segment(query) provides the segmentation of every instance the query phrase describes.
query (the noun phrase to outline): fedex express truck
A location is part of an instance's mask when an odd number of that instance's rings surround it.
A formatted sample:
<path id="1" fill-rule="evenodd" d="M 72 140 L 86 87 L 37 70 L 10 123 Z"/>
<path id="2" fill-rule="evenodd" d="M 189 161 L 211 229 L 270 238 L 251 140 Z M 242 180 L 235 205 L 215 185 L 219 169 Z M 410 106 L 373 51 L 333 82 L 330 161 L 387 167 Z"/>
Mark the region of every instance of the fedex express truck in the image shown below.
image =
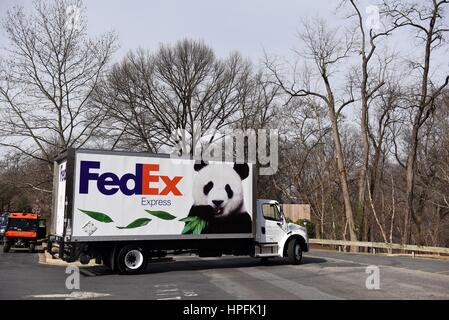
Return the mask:
<path id="1" fill-rule="evenodd" d="M 84 264 L 93 259 L 122 274 L 134 274 L 144 271 L 150 259 L 177 254 L 194 253 L 202 257 L 218 257 L 224 255 L 247 255 L 264 260 L 275 257 L 286 257 L 293 265 L 301 262 L 303 252 L 308 251 L 308 238 L 305 228 L 287 222 L 279 204 L 273 200 L 256 200 L 256 178 L 254 165 L 222 162 L 206 162 L 187 159 L 174 159 L 167 155 L 94 150 L 70 149 L 55 159 L 54 170 L 52 224 L 48 250 L 68 262 L 79 261 Z"/>

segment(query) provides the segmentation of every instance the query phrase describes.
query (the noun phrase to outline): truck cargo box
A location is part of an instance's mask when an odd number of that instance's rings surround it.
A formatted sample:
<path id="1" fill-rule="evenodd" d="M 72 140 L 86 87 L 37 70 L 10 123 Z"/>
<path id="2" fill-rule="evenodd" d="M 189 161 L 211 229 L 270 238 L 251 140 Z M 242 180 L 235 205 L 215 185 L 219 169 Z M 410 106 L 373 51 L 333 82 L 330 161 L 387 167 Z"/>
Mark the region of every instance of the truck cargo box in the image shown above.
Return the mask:
<path id="1" fill-rule="evenodd" d="M 208 174 L 204 177 L 211 180 L 204 185 L 194 184 L 200 164 L 190 159 L 173 159 L 166 155 L 153 155 L 146 153 L 70 149 L 56 160 L 55 167 L 53 201 L 52 234 L 60 237 L 67 241 L 92 241 L 190 239 L 254 238 L 255 184 L 254 169 L 252 165 L 247 166 L 249 171 L 240 182 L 242 186 L 232 189 L 229 185 L 217 186 L 213 191 L 227 192 L 228 198 L 216 202 L 224 201 L 223 206 L 228 202 L 242 196 L 243 206 L 235 209 L 247 211 L 251 220 L 249 228 L 242 228 L 242 223 L 237 221 L 235 228 L 227 228 L 222 232 L 220 228 L 206 230 L 204 224 L 196 216 L 191 214 L 194 202 L 208 201 L 205 196 L 211 183 L 236 179 L 235 163 L 209 163 Z"/>

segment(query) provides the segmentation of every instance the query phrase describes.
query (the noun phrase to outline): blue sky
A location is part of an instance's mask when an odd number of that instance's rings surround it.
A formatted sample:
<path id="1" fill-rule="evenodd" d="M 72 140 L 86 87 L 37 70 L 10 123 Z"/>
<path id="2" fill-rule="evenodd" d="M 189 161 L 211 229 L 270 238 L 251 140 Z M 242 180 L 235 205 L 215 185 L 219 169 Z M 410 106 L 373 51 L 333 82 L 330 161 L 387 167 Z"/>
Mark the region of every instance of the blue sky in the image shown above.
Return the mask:
<path id="1" fill-rule="evenodd" d="M 331 25 L 340 27 L 348 23 L 344 19 L 345 14 L 343 10 L 335 12 L 340 0 L 201 0 L 84 0 L 84 5 L 87 9 L 89 34 L 94 36 L 114 29 L 119 36 L 120 49 L 115 56 L 116 61 L 120 60 L 126 52 L 139 47 L 154 50 L 162 43 L 172 43 L 183 38 L 201 39 L 215 50 L 217 56 L 226 56 L 235 49 L 257 63 L 263 56 L 263 50 L 272 55 L 288 57 L 292 55 L 292 48 L 298 48 L 297 32 L 301 29 L 301 20 L 310 17 L 322 17 Z M 416 52 L 412 39 L 403 34 L 408 32 L 403 30 L 398 32 L 394 40 L 389 41 L 389 45 L 396 50 L 401 49 L 404 55 Z M 22 5 L 27 9 L 32 8 L 33 0 L 0 0 L 0 20 L 4 17 L 6 10 L 15 5 Z M 377 0 L 360 0 L 360 9 L 363 14 L 367 7 L 377 3 Z M 3 30 L 0 30 L 0 48 L 7 44 Z M 442 62 L 447 69 L 447 58 L 443 57 Z"/>
<path id="2" fill-rule="evenodd" d="M 293 49 L 299 47 L 297 35 L 301 28 L 303 18 L 322 17 L 332 26 L 342 27 L 348 24 L 343 10 L 336 10 L 340 0 L 317 0 L 313 1 L 299 0 L 129 0 L 83 0 L 87 10 L 89 35 L 94 36 L 113 29 L 118 35 L 120 47 L 113 60 L 118 61 L 129 51 L 140 47 L 153 51 L 157 49 L 160 43 L 172 43 L 183 38 L 203 39 L 207 45 L 212 47 L 217 55 L 223 57 L 236 50 L 246 57 L 251 59 L 257 64 L 263 57 L 264 49 L 269 56 L 280 56 L 291 60 Z M 401 59 L 406 59 L 408 55 L 421 54 L 422 46 L 416 51 L 416 46 L 407 30 L 396 31 L 396 36 L 388 41 L 390 50 L 401 50 Z M 15 5 L 22 5 L 27 9 L 33 8 L 33 0 L 0 0 L 0 19 L 4 17 L 5 11 Z M 448 69 L 447 51 L 442 51 L 435 56 L 433 68 L 439 73 Z M 359 0 L 360 8 L 363 15 L 368 6 L 375 4 L 378 0 Z M 0 48 L 7 44 L 3 30 L 0 29 Z M 357 56 L 354 56 L 354 62 L 358 62 Z"/>
<path id="3" fill-rule="evenodd" d="M 301 17 L 312 16 L 325 16 L 335 20 L 332 15 L 338 1 L 332 0 L 306 1 L 288 0 L 149 0 L 85 0 L 84 4 L 87 8 L 89 33 L 95 35 L 110 30 L 115 30 L 118 34 L 121 47 L 115 58 L 121 58 L 128 50 L 140 47 L 148 49 L 156 49 L 161 42 L 173 42 L 185 37 L 203 40 L 214 49 L 218 56 L 225 56 L 233 50 L 238 50 L 245 56 L 257 61 L 263 54 L 263 47 L 270 53 L 280 55 L 289 54 L 297 41 L 296 35 L 301 23 Z M 7 9 L 17 4 L 32 8 L 32 0 L 0 0 L 0 12 L 2 17 Z M 5 43 L 4 34 L 0 34 L 0 42 Z"/>

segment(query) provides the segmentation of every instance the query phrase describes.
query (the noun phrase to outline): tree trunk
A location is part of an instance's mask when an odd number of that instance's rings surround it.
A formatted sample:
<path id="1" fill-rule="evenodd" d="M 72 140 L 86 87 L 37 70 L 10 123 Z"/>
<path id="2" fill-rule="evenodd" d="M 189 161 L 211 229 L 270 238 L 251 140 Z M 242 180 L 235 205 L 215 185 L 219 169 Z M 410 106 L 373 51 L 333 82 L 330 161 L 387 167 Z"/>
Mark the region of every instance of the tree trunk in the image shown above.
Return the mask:
<path id="1" fill-rule="evenodd" d="M 334 105 L 331 101 L 328 105 L 331 119 L 333 136 L 335 147 L 336 159 L 340 182 L 342 190 L 342 194 L 344 202 L 345 212 L 346 217 L 351 241 L 357 241 L 357 235 L 356 235 L 354 219 L 349 190 L 347 178 L 347 173 L 344 161 L 343 153 L 343 149 L 340 136 L 338 125 L 338 121 Z M 351 252 L 357 252 L 357 247 L 351 247 Z"/>
<path id="2" fill-rule="evenodd" d="M 413 202 L 414 198 L 415 184 L 415 171 L 417 155 L 418 144 L 420 123 L 422 116 L 422 109 L 420 109 L 417 114 L 414 120 L 410 144 L 411 142 L 410 150 L 407 158 L 406 167 L 406 212 L 404 222 L 404 231 L 402 240 L 403 244 L 411 244 L 411 226 L 412 218 L 415 219 L 415 214 Z"/>
<path id="3" fill-rule="evenodd" d="M 368 130 L 367 126 L 368 122 L 368 105 L 366 91 L 366 83 L 367 75 L 364 71 L 364 80 L 362 84 L 361 98 L 362 102 L 361 104 L 362 110 L 361 128 L 362 146 L 362 166 L 359 171 L 358 192 L 357 202 L 356 209 L 356 225 L 358 237 L 360 240 L 363 238 L 364 230 L 365 203 L 367 174 L 368 174 L 369 157 L 369 149 Z"/>

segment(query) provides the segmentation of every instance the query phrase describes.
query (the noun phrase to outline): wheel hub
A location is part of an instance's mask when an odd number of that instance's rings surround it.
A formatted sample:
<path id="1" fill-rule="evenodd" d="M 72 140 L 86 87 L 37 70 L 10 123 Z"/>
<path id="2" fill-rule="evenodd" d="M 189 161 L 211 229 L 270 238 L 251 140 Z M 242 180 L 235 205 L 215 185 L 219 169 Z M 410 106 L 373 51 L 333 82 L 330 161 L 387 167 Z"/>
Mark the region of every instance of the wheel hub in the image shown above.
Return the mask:
<path id="1" fill-rule="evenodd" d="M 131 250 L 125 254 L 125 266 L 130 269 L 135 270 L 142 266 L 143 262 L 143 253 L 136 249 L 132 250 Z"/>

